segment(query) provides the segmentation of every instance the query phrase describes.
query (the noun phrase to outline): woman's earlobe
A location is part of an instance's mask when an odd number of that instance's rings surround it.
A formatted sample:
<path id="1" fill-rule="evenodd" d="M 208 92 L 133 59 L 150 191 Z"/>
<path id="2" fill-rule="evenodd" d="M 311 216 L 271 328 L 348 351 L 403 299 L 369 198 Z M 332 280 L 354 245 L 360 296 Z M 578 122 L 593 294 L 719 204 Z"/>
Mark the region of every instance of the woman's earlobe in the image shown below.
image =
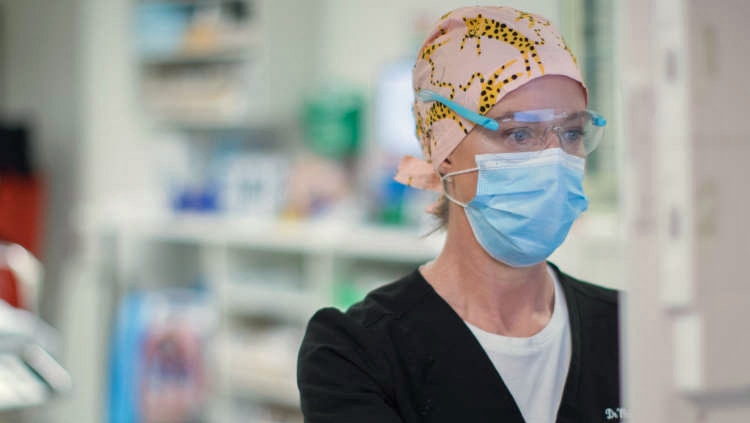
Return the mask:
<path id="1" fill-rule="evenodd" d="M 438 172 L 442 175 L 444 175 L 451 172 L 452 167 L 452 163 L 450 159 L 451 158 L 445 158 L 438 167 Z"/>

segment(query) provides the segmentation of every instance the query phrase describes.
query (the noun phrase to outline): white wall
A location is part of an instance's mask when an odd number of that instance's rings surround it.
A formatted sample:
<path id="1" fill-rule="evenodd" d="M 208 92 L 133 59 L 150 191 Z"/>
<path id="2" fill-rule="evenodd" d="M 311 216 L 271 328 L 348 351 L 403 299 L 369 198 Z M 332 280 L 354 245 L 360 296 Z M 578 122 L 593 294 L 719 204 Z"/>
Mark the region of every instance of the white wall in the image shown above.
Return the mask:
<path id="1" fill-rule="evenodd" d="M 714 6 L 695 0 L 686 0 L 687 13 L 686 32 L 690 70 L 689 106 L 689 126 L 692 151 L 690 162 L 695 229 L 692 267 L 695 271 L 692 310 L 698 317 L 703 330 L 700 366 L 700 390 L 736 392 L 743 389 L 745 400 L 740 406 L 746 420 L 750 420 L 750 339 L 738 334 L 747 332 L 746 316 L 750 301 L 750 291 L 745 264 L 750 228 L 746 221 L 750 211 L 747 183 L 747 159 L 750 155 L 750 145 L 747 134 L 747 100 L 750 96 L 750 83 L 745 70 L 750 64 L 750 59 L 738 50 L 738 40 L 747 40 L 750 35 L 747 25 L 750 14 L 750 4 L 742 0 L 726 0 Z M 730 407 L 721 405 L 707 413 L 711 422 L 738 421 L 717 415 Z"/>
<path id="2" fill-rule="evenodd" d="M 746 181 L 748 145 L 744 117 L 750 85 L 744 70 L 750 62 L 738 49 L 738 40 L 747 40 L 750 6 L 742 0 L 709 3 L 697 0 L 632 0 L 623 5 L 624 83 L 626 90 L 626 164 L 625 217 L 628 236 L 627 261 L 629 293 L 625 318 L 625 360 L 627 379 L 627 398 L 633 421 L 663 422 L 667 421 L 725 423 L 750 420 L 750 341 L 747 337 L 747 312 L 750 300 L 745 264 L 750 227 L 745 223 L 750 212 Z"/>
<path id="3" fill-rule="evenodd" d="M 82 202 L 85 206 L 126 196 L 132 196 L 150 188 L 149 138 L 145 135 L 138 113 L 137 69 L 133 55 L 132 10 L 134 2 L 130 0 L 80 0 L 82 4 L 81 24 L 81 66 L 83 82 L 82 103 L 83 128 L 82 133 L 82 167 L 81 172 Z M 136 201 L 128 204 L 134 213 L 142 205 Z"/>

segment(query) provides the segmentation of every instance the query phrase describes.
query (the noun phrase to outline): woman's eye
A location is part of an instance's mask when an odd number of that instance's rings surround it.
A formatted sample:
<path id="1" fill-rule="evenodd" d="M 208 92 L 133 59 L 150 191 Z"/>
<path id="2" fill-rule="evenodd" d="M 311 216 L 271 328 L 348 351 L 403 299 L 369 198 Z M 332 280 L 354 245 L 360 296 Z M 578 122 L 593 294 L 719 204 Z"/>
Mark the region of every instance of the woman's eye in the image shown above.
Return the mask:
<path id="1" fill-rule="evenodd" d="M 577 143 L 583 141 L 584 131 L 579 128 L 570 128 L 566 129 L 562 132 L 562 137 L 565 142 L 570 143 Z"/>
<path id="2" fill-rule="evenodd" d="M 513 129 L 505 131 L 505 139 L 509 141 L 517 144 L 521 144 L 526 143 L 532 140 L 533 136 L 530 130 L 523 128 Z"/>

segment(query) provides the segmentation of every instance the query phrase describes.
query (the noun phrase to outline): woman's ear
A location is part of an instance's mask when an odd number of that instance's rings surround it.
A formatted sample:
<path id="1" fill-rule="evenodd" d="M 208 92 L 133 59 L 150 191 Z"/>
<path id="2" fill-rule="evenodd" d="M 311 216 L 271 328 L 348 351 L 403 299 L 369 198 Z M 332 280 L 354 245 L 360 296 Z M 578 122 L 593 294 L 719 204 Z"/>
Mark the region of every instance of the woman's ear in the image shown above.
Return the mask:
<path id="1" fill-rule="evenodd" d="M 454 188 L 454 182 L 453 178 L 449 177 L 443 180 L 442 177 L 452 171 L 454 167 L 450 157 L 445 159 L 444 159 L 438 167 L 438 172 L 441 176 L 441 181 L 443 190 L 447 192 L 452 192 Z"/>
<path id="2" fill-rule="evenodd" d="M 444 159 L 442 163 L 438 166 L 438 171 L 440 175 L 444 175 L 451 172 L 453 166 L 450 157 Z"/>

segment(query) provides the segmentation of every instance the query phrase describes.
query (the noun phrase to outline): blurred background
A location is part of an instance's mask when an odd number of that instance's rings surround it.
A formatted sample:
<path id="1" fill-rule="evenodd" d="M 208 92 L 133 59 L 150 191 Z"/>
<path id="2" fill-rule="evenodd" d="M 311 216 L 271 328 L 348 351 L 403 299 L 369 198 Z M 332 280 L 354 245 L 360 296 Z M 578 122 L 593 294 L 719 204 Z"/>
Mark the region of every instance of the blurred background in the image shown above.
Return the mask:
<path id="1" fill-rule="evenodd" d="M 401 155 L 420 155 L 411 117 L 411 67 L 422 40 L 439 15 L 466 2 L 447 0 L 0 0 L 0 296 L 9 304 L 2 310 L 0 353 L 0 422 L 301 422 L 295 378 L 296 355 L 307 318 L 320 306 L 347 307 L 374 287 L 393 280 L 437 255 L 443 238 L 423 209 L 437 198 L 391 181 Z M 710 6 L 698 1 L 518 0 L 501 3 L 542 14 L 558 25 L 581 66 L 591 93 L 590 107 L 608 118 L 607 138 L 588 162 L 585 184 L 592 204 L 551 260 L 575 276 L 628 292 L 623 321 L 626 397 L 639 421 L 746 421 L 750 415 L 750 345 L 743 334 L 741 313 L 749 303 L 741 264 L 747 201 L 740 158 L 749 149 L 739 130 L 747 83 L 737 83 L 746 62 L 739 53 L 748 7 L 740 0 Z M 618 420 L 629 412 L 614 405 Z M 706 138 L 726 149 L 707 148 Z"/>

